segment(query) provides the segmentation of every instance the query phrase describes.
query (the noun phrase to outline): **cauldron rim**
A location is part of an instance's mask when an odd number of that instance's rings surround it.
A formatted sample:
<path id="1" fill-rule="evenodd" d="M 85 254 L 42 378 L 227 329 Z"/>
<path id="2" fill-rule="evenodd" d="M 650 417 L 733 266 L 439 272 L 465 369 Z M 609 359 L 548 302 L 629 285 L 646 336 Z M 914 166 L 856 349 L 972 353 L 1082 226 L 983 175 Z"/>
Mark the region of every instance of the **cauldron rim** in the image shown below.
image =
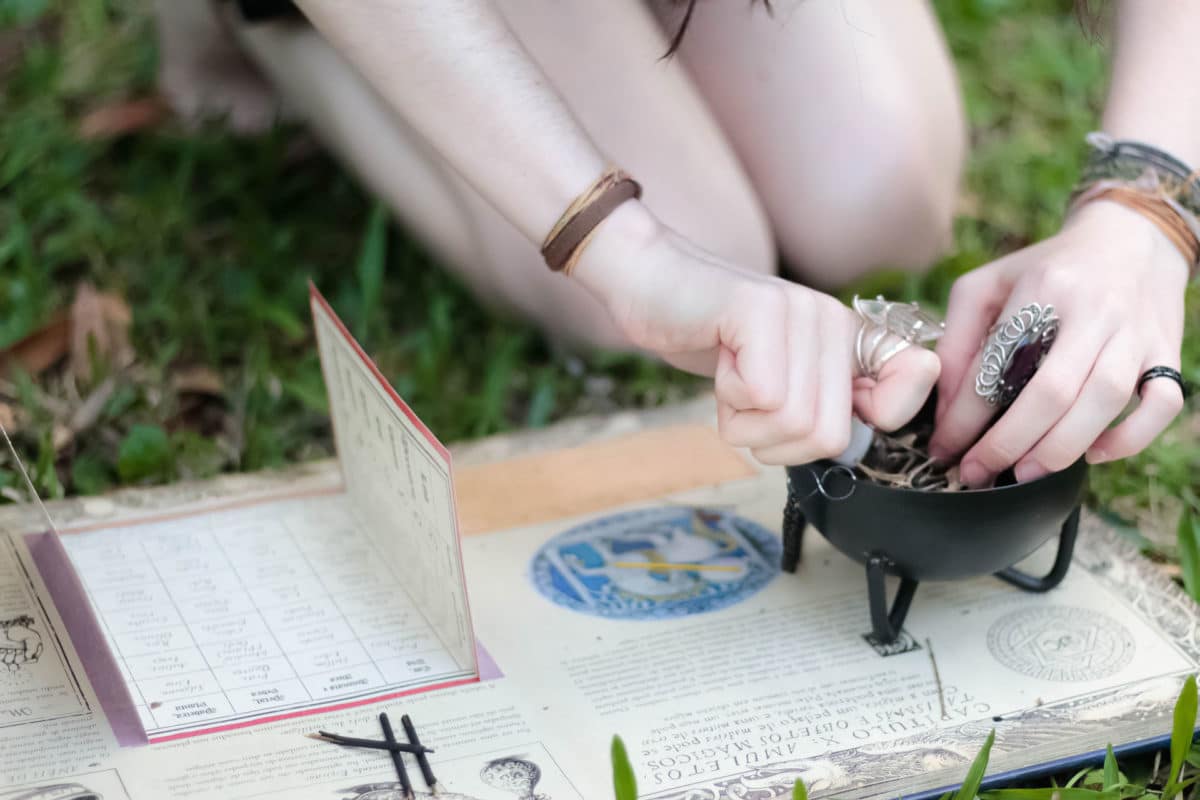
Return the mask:
<path id="1" fill-rule="evenodd" d="M 1045 484 L 1074 477 L 1076 473 L 1085 474 L 1088 470 L 1086 459 L 1081 458 L 1063 470 L 1055 471 L 1026 482 L 1014 482 L 999 486 L 971 489 L 965 488 L 954 492 L 924 490 L 911 487 L 888 486 L 869 479 L 861 478 L 855 468 L 827 459 L 787 467 L 787 470 L 806 468 L 811 468 L 822 474 L 832 467 L 848 470 L 855 475 L 854 493 L 858 492 L 861 486 L 869 487 L 868 491 L 876 491 L 898 495 L 911 495 L 924 498 L 931 498 L 928 502 L 939 502 L 933 498 L 945 498 L 950 502 L 949 498 L 979 498 L 983 496 L 996 497 L 1004 493 L 1033 493 Z"/>

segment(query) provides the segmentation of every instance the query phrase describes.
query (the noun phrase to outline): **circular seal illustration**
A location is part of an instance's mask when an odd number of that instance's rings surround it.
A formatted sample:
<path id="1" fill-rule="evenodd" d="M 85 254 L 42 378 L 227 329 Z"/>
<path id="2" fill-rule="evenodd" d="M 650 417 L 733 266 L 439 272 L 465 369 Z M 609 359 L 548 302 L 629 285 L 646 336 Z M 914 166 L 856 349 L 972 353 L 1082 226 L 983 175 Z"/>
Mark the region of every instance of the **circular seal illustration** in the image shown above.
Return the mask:
<path id="1" fill-rule="evenodd" d="M 625 512 L 591 521 L 560 534 L 543 545 L 531 563 L 531 577 L 539 592 L 555 603 L 577 611 L 604 617 L 627 619 L 659 619 L 683 616 L 725 608 L 759 591 L 778 573 L 781 548 L 779 538 L 764 527 L 722 511 L 690 507 L 662 507 Z"/>
<path id="2" fill-rule="evenodd" d="M 1016 610 L 998 619 L 989 629 L 987 641 L 990 652 L 999 662 L 1021 674 L 1038 679 L 1063 682 L 1096 680 L 1113 675 L 1129 664 L 1135 652 L 1135 642 L 1127 628 L 1113 618 L 1095 610 L 1066 606 L 1044 606 Z"/>

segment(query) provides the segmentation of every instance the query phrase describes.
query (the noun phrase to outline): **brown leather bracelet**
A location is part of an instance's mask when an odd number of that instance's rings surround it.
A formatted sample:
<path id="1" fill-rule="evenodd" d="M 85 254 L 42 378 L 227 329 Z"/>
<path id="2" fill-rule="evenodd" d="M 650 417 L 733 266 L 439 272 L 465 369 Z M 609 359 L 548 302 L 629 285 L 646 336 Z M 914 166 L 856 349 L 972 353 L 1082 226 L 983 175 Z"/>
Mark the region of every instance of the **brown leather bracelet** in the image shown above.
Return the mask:
<path id="1" fill-rule="evenodd" d="M 1200 236 L 1194 226 L 1195 219 L 1188 220 L 1191 213 L 1173 204 L 1163 197 L 1129 185 L 1113 181 L 1098 181 L 1077 192 L 1071 203 L 1069 210 L 1073 210 L 1087 203 L 1102 200 L 1116 202 L 1140 214 L 1158 227 L 1180 252 L 1189 266 L 1189 278 L 1194 278 L 1200 265 Z"/>
<path id="2" fill-rule="evenodd" d="M 614 168 L 607 171 L 571 204 L 548 234 L 541 247 L 541 253 L 551 271 L 569 274 L 587 242 L 598 226 L 610 213 L 627 200 L 641 197 L 641 185 L 625 173 Z"/>

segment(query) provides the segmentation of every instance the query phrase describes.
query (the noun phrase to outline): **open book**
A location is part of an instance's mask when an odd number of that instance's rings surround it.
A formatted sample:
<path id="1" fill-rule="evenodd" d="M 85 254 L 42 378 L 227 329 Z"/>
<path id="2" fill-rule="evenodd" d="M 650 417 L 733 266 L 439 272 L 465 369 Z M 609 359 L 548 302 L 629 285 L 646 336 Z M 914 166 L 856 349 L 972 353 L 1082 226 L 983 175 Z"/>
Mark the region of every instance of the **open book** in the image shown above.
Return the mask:
<path id="1" fill-rule="evenodd" d="M 624 737 L 644 797 L 678 800 L 786 798 L 797 777 L 819 798 L 921 797 L 957 783 L 991 729 L 995 773 L 1038 770 L 1085 758 L 1105 747 L 1146 748 L 1165 738 L 1179 685 L 1200 663 L 1200 613 L 1184 595 L 1115 532 L 1086 515 L 1072 570 L 1061 587 L 1045 595 L 1028 595 L 990 578 L 923 587 L 906 622 L 905 648 L 876 649 L 862 636 L 870 627 L 861 568 L 811 536 L 797 574 L 781 574 L 779 531 L 785 492 L 782 470 L 758 469 L 721 443 L 709 423 L 645 426 L 630 415 L 476 445 L 452 474 L 449 453 L 407 408 L 314 290 L 312 306 L 337 443 L 338 464 L 50 504 L 57 532 L 23 508 L 0 513 L 0 672 L 0 798 L 303 798 L 393 800 L 403 796 L 387 752 L 344 749 L 309 737 L 320 730 L 378 739 L 378 712 L 412 715 L 445 798 L 611 798 L 608 746 L 613 733 Z M 427 790 L 410 761 L 417 794 Z"/>

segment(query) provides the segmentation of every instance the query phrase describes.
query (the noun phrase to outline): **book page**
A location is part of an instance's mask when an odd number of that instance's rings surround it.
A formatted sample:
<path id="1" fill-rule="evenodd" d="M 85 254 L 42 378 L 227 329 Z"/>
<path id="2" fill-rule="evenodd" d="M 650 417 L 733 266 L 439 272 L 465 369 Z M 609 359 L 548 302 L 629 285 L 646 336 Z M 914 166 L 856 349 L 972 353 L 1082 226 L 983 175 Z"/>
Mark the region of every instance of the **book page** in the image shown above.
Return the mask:
<path id="1" fill-rule="evenodd" d="M 250 504 L 65 534 L 61 538 L 94 609 L 152 742 L 378 699 L 419 689 L 476 679 L 473 671 L 462 668 L 406 591 L 404 581 L 353 512 L 353 501 L 341 493 Z"/>
<path id="2" fill-rule="evenodd" d="M 959 782 L 992 728 L 997 732 L 991 770 L 1016 769 L 1167 733 L 1182 678 L 1200 665 L 1200 617 L 1194 604 L 1094 519 L 1082 527 L 1073 568 L 1061 586 L 1046 594 L 1028 594 L 991 577 L 920 586 L 898 647 L 876 648 L 864 636 L 870 629 L 864 570 L 809 529 L 798 574 L 781 573 L 779 529 L 785 493 L 782 470 L 766 470 L 758 478 L 671 496 L 663 501 L 466 539 L 465 550 L 482 641 L 514 687 L 541 703 L 550 741 L 571 742 L 566 767 L 590 785 L 603 787 L 605 747 L 614 732 L 625 738 L 644 798 L 786 797 L 793 781 L 803 779 L 817 797 L 909 797 Z M 1045 571 L 1053 553 L 1045 549 L 1034 557 L 1030 572 Z"/>
<path id="3" fill-rule="evenodd" d="M 396 769 L 387 751 L 342 747 L 310 737 L 318 729 L 374 741 L 381 738 L 380 712 L 387 712 L 398 737 L 404 740 L 400 719 L 410 715 L 421 742 L 436 751 L 428 757 L 441 797 L 450 800 L 583 800 L 605 796 L 599 785 L 588 784 L 564 766 L 570 744 L 547 739 L 536 706 L 517 694 L 503 678 L 314 717 L 283 721 L 249 730 L 153 746 L 152 759 L 127 758 L 121 771 L 135 800 L 171 798 L 209 800 L 403 800 Z M 414 758 L 404 755 L 408 777 L 422 800 L 433 796 Z"/>
<path id="4" fill-rule="evenodd" d="M 462 671 L 476 672 L 475 645 L 463 571 L 449 454 L 392 389 L 314 288 L 311 302 L 339 458 L 349 496 L 364 529 Z"/>

